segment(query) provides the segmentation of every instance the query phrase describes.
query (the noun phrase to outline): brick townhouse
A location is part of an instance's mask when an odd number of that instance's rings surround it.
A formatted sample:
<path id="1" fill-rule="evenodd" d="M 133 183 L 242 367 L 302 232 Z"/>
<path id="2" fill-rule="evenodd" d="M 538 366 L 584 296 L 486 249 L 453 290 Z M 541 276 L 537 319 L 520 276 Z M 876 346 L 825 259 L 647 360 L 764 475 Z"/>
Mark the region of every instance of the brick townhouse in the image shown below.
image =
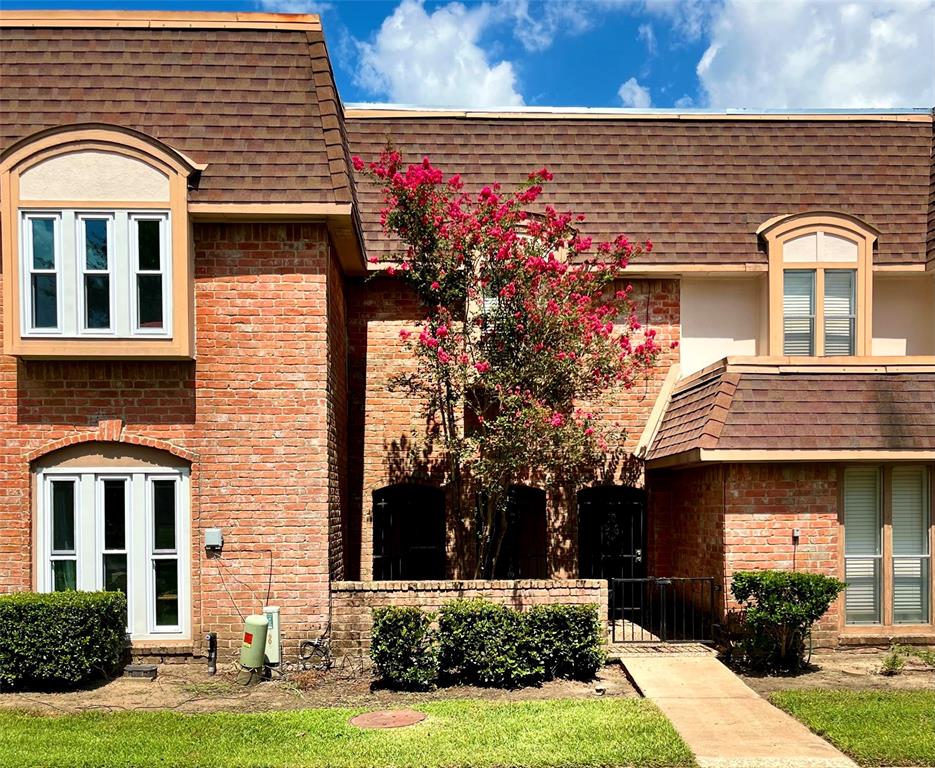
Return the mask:
<path id="1" fill-rule="evenodd" d="M 326 632 L 365 635 L 367 607 L 395 600 L 431 605 L 450 595 L 483 594 L 511 603 L 608 601 L 606 578 L 703 575 L 723 584 L 741 568 L 794 568 L 840 575 L 849 587 L 821 627 L 826 644 L 933 639 L 931 499 L 935 460 L 935 137 L 930 110 L 775 114 L 608 110 L 443 111 L 344 107 L 337 92 L 317 16 L 94 12 L 0 12 L 0 213 L 3 347 L 0 370 L 0 591 L 118 588 L 129 595 L 128 627 L 135 654 L 187 656 L 202 651 L 205 632 L 218 631 L 224 648 L 236 648 L 243 613 L 280 606 L 286 654 Z M 389 140 L 413 159 L 426 155 L 473 187 L 495 180 L 509 185 L 544 164 L 556 174 L 548 202 L 586 215 L 585 235 L 651 238 L 656 248 L 630 267 L 639 312 L 669 348 L 653 376 L 613 402 L 613 415 L 627 426 L 629 460 L 611 482 L 556 499 L 535 488 L 515 488 L 517 534 L 495 582 L 466 582 L 471 533 L 446 513 L 445 492 L 428 460 L 412 450 L 420 407 L 388 389 L 405 358 L 398 332 L 420 316 L 413 294 L 367 260 L 392 251 L 379 225 L 380 191 L 354 178 L 350 156 L 374 157 Z M 221 548 L 204 546 L 212 528 L 224 535 Z"/>

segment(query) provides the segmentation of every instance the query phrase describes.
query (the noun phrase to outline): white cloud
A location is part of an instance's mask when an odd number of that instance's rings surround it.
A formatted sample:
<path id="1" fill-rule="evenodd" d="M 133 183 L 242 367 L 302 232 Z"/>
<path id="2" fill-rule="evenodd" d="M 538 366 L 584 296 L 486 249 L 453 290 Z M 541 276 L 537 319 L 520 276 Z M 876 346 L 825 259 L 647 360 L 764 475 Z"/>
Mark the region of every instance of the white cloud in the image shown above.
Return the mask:
<path id="1" fill-rule="evenodd" d="M 692 41 L 698 39 L 704 31 L 712 14 L 720 7 L 721 0 L 595 0 L 595 4 L 605 9 L 622 9 L 634 14 L 649 14 L 666 20 L 687 40 Z"/>
<path id="2" fill-rule="evenodd" d="M 674 104 L 676 108 L 684 109 L 693 108 L 695 104 L 693 97 L 687 94 L 686 94 L 676 100 Z"/>
<path id="3" fill-rule="evenodd" d="M 456 1 L 427 14 L 421 0 L 403 0 L 393 13 L 385 19 L 373 42 L 358 43 L 361 64 L 356 76 L 359 85 L 374 94 L 386 96 L 395 102 L 431 106 L 489 107 L 523 105 L 523 98 L 516 88 L 516 76 L 511 62 L 490 63 L 487 54 L 478 44 L 481 34 L 491 22 L 492 12 L 488 5 L 467 8 Z"/>
<path id="4" fill-rule="evenodd" d="M 711 23 L 709 45 L 696 69 L 709 107 L 794 108 L 885 108 L 932 105 L 935 101 L 935 2 L 931 0 L 904 0 L 853 2 L 819 2 L 798 0 L 770 3 L 747 0 L 727 0 Z"/>
<path id="5" fill-rule="evenodd" d="M 289 13 L 320 14 L 332 7 L 330 3 L 313 0 L 257 0 L 257 8 L 263 11 L 271 13 Z"/>
<path id="6" fill-rule="evenodd" d="M 645 46 L 649 55 L 654 55 L 657 50 L 657 43 L 654 31 L 650 24 L 641 24 L 638 28 L 638 38 Z"/>
<path id="7" fill-rule="evenodd" d="M 591 17 L 578 3 L 571 0 L 548 2 L 530 9 L 530 0 L 500 0 L 494 7 L 494 14 L 513 23 L 515 36 L 527 51 L 542 51 L 550 47 L 558 34 L 579 34 L 591 28 Z"/>
<path id="8" fill-rule="evenodd" d="M 649 88 L 640 85 L 636 78 L 631 77 L 621 85 L 618 91 L 618 95 L 624 107 L 643 108 L 647 108 L 651 106 L 651 100 Z"/>

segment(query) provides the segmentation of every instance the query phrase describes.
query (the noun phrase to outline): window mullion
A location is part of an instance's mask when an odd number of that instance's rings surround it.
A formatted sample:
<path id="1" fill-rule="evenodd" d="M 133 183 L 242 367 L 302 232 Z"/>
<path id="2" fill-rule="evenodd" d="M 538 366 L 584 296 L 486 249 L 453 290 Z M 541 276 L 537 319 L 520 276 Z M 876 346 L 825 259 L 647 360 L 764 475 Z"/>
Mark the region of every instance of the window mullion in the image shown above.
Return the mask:
<path id="1" fill-rule="evenodd" d="M 825 283 L 825 272 L 823 268 L 817 268 L 815 272 L 814 345 L 814 352 L 815 356 L 820 357 L 824 355 L 825 339 L 824 305 Z"/>

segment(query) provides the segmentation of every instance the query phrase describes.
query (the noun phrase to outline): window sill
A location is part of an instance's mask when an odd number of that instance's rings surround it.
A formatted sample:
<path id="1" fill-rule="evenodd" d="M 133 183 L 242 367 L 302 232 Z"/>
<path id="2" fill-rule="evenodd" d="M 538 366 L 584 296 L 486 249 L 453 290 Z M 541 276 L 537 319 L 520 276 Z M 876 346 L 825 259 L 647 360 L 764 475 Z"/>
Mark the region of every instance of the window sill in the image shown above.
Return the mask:
<path id="1" fill-rule="evenodd" d="M 34 338 L 4 338 L 4 354 L 27 359 L 62 360 L 73 359 L 115 359 L 142 358 L 175 360 L 194 359 L 194 350 L 190 339 L 185 335 L 181 338 L 161 339 L 151 338 L 115 339 L 87 338 L 83 339 L 52 337 Z"/>
<path id="2" fill-rule="evenodd" d="M 847 627 L 839 632 L 838 641 L 840 645 L 849 646 L 869 646 L 888 645 L 895 642 L 906 644 L 932 644 L 935 640 L 935 623 L 924 625 L 870 625 L 859 627 Z"/>

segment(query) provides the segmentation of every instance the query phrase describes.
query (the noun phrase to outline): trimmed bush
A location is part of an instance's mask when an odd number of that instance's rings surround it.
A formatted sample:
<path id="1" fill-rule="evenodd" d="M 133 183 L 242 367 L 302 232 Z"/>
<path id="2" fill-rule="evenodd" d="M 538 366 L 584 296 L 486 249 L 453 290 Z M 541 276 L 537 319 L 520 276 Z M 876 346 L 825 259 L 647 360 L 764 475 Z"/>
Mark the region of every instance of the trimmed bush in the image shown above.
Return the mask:
<path id="1" fill-rule="evenodd" d="M 371 648 L 371 658 L 384 682 L 391 687 L 406 690 L 423 690 L 433 688 L 437 681 L 439 669 L 438 662 L 438 645 L 435 631 L 430 627 L 435 615 L 425 613 L 417 607 L 384 607 L 374 609 Z"/>
<path id="2" fill-rule="evenodd" d="M 843 582 L 826 575 L 786 571 L 765 570 L 735 573 L 731 588 L 734 598 L 744 606 L 743 635 L 740 646 L 746 664 L 754 668 L 796 671 L 803 665 L 806 638 L 810 629 L 826 612 L 845 586 Z"/>
<path id="3" fill-rule="evenodd" d="M 19 593 L 0 596 L 0 688 L 18 688 L 36 686 L 71 686 L 114 673 L 118 670 L 126 649 L 126 598 L 121 592 L 79 592 L 69 591 L 49 594 Z"/>
<path id="4" fill-rule="evenodd" d="M 602 638 L 602 627 L 598 605 L 579 605 L 571 606 L 552 604 L 535 607 L 525 614 L 526 630 L 538 646 L 545 672 L 546 679 L 559 678 L 590 680 L 605 660 Z"/>
<path id="5" fill-rule="evenodd" d="M 443 606 L 439 613 L 440 662 L 443 673 L 462 682 L 475 685 L 512 688 L 539 684 L 545 677 L 545 668 L 536 638 L 529 634 L 522 612 L 481 599 L 451 601 Z"/>

